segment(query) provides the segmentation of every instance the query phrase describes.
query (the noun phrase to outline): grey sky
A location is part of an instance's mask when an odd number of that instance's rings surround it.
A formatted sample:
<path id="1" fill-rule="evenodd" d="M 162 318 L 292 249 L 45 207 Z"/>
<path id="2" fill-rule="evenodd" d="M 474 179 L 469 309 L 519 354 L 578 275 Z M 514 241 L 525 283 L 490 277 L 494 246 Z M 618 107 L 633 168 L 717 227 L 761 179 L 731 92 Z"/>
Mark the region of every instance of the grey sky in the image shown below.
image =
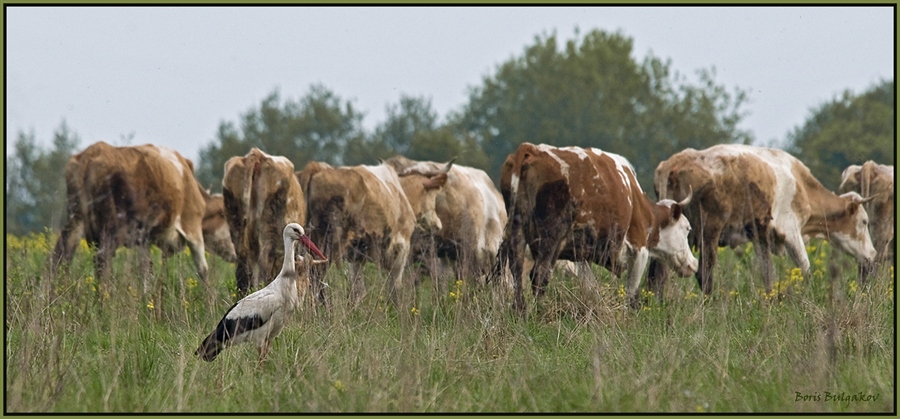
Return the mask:
<path id="1" fill-rule="evenodd" d="M 672 68 L 693 82 L 696 69 L 716 67 L 716 83 L 748 90 L 750 101 L 743 109 L 749 112 L 741 127 L 752 131 L 758 143 L 766 145 L 803 123 L 813 108 L 849 89 L 857 94 L 894 74 L 894 8 L 886 7 L 394 7 L 386 8 L 316 7 L 6 7 L 7 153 L 19 131 L 34 131 L 37 139 L 47 144 L 63 119 L 82 138 L 82 147 L 99 140 L 115 143 L 133 132 L 132 144 L 153 143 L 170 146 L 196 162 L 199 148 L 211 141 L 221 120 L 235 121 L 277 87 L 284 99 L 296 99 L 308 93 L 310 85 L 319 82 L 366 114 L 363 125 L 370 130 L 384 120 L 385 105 L 397 103 L 401 94 L 429 97 L 442 118 L 466 104 L 468 87 L 476 86 L 502 62 L 521 53 L 537 35 L 555 30 L 562 40 L 571 39 L 577 26 L 582 34 L 595 28 L 621 32 L 634 39 L 634 55 L 639 62 L 649 53 L 672 62 Z"/>

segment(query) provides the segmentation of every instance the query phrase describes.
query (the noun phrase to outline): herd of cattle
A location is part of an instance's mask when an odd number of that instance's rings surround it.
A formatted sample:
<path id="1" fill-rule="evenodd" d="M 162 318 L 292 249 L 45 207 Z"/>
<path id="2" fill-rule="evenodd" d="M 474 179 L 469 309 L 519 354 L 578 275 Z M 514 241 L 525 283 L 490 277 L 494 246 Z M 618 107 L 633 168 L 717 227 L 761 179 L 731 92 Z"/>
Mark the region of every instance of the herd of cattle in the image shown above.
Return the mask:
<path id="1" fill-rule="evenodd" d="M 701 150 L 687 149 L 658 164 L 653 184 L 659 202 L 651 202 L 639 186 L 632 165 L 622 156 L 592 148 L 521 144 L 502 166 L 499 193 L 485 171 L 455 164 L 417 161 L 398 156 L 374 166 L 335 167 L 315 160 L 298 172 L 290 160 L 254 148 L 247 155 L 233 157 L 226 162 L 221 194 L 210 194 L 194 177 L 192 163 L 173 150 L 153 145 L 114 147 L 100 141 L 70 159 L 65 168 L 68 218 L 50 259 L 53 272 L 70 261 L 81 237 L 96 248 L 94 259 L 97 278 L 108 274 L 106 265 L 118 246 L 136 247 L 149 257 L 148 246 L 155 243 L 166 257 L 188 245 L 200 278 L 207 280 L 206 250 L 235 264 L 235 278 L 241 296 L 274 278 L 284 255 L 279 240 L 284 225 L 299 222 L 330 261 L 312 268 L 311 287 L 323 304 L 326 300 L 322 280 L 331 262 L 349 262 L 351 281 L 360 282 L 361 263 L 375 262 L 389 274 L 392 297 L 406 289 L 404 270 L 412 260 L 431 263 L 451 260 L 459 277 L 513 282 L 515 309 L 525 309 L 521 278 L 529 274 L 535 296 L 543 293 L 557 259 L 596 263 L 625 278 L 627 299 L 634 306 L 645 269 L 651 289 L 660 295 L 670 268 L 683 277 L 695 274 L 702 292 L 710 294 L 718 246 L 738 246 L 752 240 L 767 293 L 771 291 L 774 272 L 770 252 L 787 253 L 807 277 L 810 267 L 804 243 L 811 237 L 823 237 L 857 259 L 863 276 L 891 256 L 894 238 L 894 168 L 870 162 L 845 169 L 839 195 L 827 190 L 800 161 L 782 150 L 730 144 Z M 700 250 L 699 262 L 692 254 L 691 245 Z"/>

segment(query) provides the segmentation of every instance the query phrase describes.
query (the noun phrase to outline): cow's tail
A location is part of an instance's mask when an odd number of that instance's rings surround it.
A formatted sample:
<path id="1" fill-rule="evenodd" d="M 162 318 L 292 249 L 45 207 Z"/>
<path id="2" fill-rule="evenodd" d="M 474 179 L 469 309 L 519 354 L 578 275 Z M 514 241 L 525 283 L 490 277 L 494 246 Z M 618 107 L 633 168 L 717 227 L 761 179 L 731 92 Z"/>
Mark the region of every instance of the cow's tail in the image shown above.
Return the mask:
<path id="1" fill-rule="evenodd" d="M 519 230 L 521 226 L 517 218 L 519 202 L 518 195 L 518 184 L 510 189 L 508 194 L 507 217 L 507 221 L 503 229 L 503 238 L 499 246 L 494 265 L 486 279 L 486 283 L 496 279 L 501 279 L 506 273 L 510 271 L 510 260 L 514 257 L 513 250 L 514 239 L 513 235 L 517 233 L 514 228 L 514 223 Z M 512 171 L 521 180 L 521 166 L 514 165 Z"/>

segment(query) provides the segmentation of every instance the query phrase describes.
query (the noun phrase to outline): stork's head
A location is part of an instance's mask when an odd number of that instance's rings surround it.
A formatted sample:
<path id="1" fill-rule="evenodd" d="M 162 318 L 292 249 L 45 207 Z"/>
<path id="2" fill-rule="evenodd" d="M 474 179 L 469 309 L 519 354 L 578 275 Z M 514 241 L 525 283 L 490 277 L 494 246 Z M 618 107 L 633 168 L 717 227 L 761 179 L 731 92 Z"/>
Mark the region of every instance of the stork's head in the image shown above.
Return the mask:
<path id="1" fill-rule="evenodd" d="M 309 238 L 305 233 L 303 227 L 296 223 L 290 223 L 286 225 L 283 233 L 285 240 L 298 241 L 302 244 L 317 257 L 323 260 L 327 259 L 325 256 Z"/>

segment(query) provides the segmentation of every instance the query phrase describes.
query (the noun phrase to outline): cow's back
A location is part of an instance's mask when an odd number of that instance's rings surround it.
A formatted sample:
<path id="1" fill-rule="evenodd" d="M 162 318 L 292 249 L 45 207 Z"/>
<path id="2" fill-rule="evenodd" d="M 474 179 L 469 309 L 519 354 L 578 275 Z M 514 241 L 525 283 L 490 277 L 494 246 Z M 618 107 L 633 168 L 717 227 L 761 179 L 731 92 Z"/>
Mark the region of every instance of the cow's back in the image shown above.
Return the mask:
<path id="1" fill-rule="evenodd" d="M 269 155 L 254 147 L 244 156 L 233 157 L 226 162 L 223 180 L 223 193 L 226 216 L 238 261 L 236 273 L 240 290 L 246 291 L 250 281 L 261 283 L 274 279 L 284 254 L 280 239 L 283 226 L 292 222 L 306 225 L 306 200 L 295 173 L 293 163 L 281 156 Z"/>
<path id="2" fill-rule="evenodd" d="M 488 265 L 493 263 L 492 259 L 496 254 L 502 239 L 502 233 L 507 221 L 507 214 L 502 195 L 494 186 L 489 176 L 482 170 L 466 166 L 454 165 L 449 170 L 446 184 L 435 198 L 435 211 L 442 224 L 441 230 L 435 236 L 441 242 L 438 247 L 459 247 L 463 250 L 474 250 L 480 253 L 476 257 Z M 425 173 L 435 173 L 444 169 L 446 164 L 430 161 L 414 161 L 401 156 L 396 156 L 387 161 L 393 164 L 398 171 L 409 170 Z"/>
<path id="3" fill-rule="evenodd" d="M 784 199 L 784 195 L 792 195 L 796 187 L 791 175 L 792 165 L 782 156 L 772 159 L 755 154 L 741 145 L 720 145 L 703 150 L 687 149 L 660 163 L 656 170 L 654 182 L 658 198 L 679 201 L 692 193 L 693 197 L 686 211 L 692 226 L 701 231 L 704 224 L 700 221 L 720 223 L 726 231 L 723 238 L 735 245 L 745 240 L 740 237 L 748 223 L 754 219 L 764 221 L 780 215 L 790 218 L 791 198 Z M 702 207 L 707 216 L 716 220 L 701 219 L 699 210 Z"/>

